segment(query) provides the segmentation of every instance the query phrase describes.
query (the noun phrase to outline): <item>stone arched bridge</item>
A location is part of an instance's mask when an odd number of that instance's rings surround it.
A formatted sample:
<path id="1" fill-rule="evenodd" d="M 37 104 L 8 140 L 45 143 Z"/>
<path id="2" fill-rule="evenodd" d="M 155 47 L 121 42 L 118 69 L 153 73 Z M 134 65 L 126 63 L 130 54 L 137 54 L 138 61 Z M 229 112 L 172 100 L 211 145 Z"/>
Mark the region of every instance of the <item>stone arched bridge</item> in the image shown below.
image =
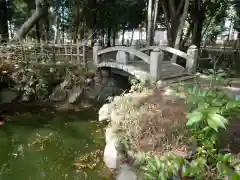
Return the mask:
<path id="1" fill-rule="evenodd" d="M 140 49 L 135 49 L 131 47 L 119 46 L 111 47 L 103 49 L 102 48 L 99 43 L 96 43 L 93 48 L 93 59 L 95 64 L 98 68 L 102 68 L 106 67 L 111 68 L 115 71 L 120 73 L 125 72 L 134 76 L 138 79 L 142 81 L 146 81 L 157 82 L 157 81 L 185 75 L 194 73 L 196 70 L 196 61 L 198 57 L 198 50 L 196 46 L 192 46 L 188 49 L 187 53 L 181 51 L 167 46 L 152 46 Z M 164 60 L 164 51 L 180 57 L 186 61 L 186 67 L 181 66 L 170 60 Z M 106 54 L 110 54 L 113 52 L 117 52 L 114 58 L 104 57 Z M 150 55 L 149 55 L 145 52 L 150 52 Z"/>

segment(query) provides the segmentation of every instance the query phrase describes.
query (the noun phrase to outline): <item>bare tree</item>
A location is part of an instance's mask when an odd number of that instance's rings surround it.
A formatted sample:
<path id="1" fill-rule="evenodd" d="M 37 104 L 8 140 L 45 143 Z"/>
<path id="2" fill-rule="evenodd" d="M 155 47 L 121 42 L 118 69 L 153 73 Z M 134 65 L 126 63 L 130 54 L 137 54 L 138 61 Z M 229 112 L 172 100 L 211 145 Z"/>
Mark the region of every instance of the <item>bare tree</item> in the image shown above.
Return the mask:
<path id="1" fill-rule="evenodd" d="M 7 9 L 7 1 L 5 0 L 0 0 L 0 37 L 1 35 L 0 40 L 8 41 L 9 37 L 8 28 L 8 24 Z"/>

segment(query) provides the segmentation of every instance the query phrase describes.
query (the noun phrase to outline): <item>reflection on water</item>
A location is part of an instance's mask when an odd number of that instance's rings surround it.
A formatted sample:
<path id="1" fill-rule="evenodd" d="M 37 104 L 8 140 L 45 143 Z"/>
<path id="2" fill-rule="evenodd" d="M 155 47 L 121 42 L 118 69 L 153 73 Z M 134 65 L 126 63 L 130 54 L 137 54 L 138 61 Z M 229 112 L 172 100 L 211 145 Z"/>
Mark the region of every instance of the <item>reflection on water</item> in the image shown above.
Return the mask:
<path id="1" fill-rule="evenodd" d="M 82 180 L 87 179 L 92 180 L 99 179 L 112 179 L 111 174 L 102 161 L 104 145 L 103 126 L 97 123 L 96 118 L 97 113 L 92 110 L 88 110 L 71 113 L 64 112 L 66 113 L 41 112 L 33 114 L 29 113 L 20 114 L 11 117 L 10 121 L 1 126 L 0 127 L 0 180 L 43 180 L 41 179 L 58 180 L 66 179 L 73 180 Z"/>

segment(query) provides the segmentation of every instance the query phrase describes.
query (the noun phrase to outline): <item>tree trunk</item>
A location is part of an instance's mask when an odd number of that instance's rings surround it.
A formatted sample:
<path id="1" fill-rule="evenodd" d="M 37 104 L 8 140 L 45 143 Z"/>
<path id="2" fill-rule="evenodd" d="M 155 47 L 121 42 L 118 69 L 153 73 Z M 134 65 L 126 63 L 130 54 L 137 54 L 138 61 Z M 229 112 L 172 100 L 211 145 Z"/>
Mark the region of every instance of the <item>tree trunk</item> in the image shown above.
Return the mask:
<path id="1" fill-rule="evenodd" d="M 105 29 L 102 29 L 101 34 L 101 40 L 102 38 L 101 44 L 104 48 L 105 44 Z"/>
<path id="2" fill-rule="evenodd" d="M 38 43 L 40 43 L 41 35 L 39 27 L 39 23 L 37 21 L 36 26 L 36 38 Z"/>
<path id="3" fill-rule="evenodd" d="M 92 46 L 94 45 L 94 41 L 97 39 L 97 35 L 96 31 L 98 27 L 97 26 L 97 9 L 96 4 L 97 6 L 97 0 L 93 0 L 92 9 L 93 10 L 92 17 L 92 26 L 91 24 L 92 28 L 91 26 L 92 30 Z"/>
<path id="4" fill-rule="evenodd" d="M 152 45 L 152 38 L 153 40 L 152 35 L 153 30 L 152 32 L 153 25 L 152 12 L 152 6 L 153 0 L 148 0 L 148 23 L 147 38 L 147 45 L 150 46 Z"/>
<path id="5" fill-rule="evenodd" d="M 56 28 L 56 33 L 55 40 L 55 44 L 59 44 L 60 42 L 60 19 L 61 18 L 57 17 Z"/>
<path id="6" fill-rule="evenodd" d="M 174 48 L 177 49 L 181 48 L 180 47 L 180 43 L 182 35 L 183 30 L 185 23 L 186 18 L 188 14 L 188 11 L 190 0 L 185 0 L 184 10 L 180 20 L 180 24 L 178 28 L 177 36 L 176 37 L 175 44 Z M 172 62 L 175 63 L 176 63 L 177 57 L 175 54 L 172 59 Z"/>
<path id="7" fill-rule="evenodd" d="M 187 41 L 188 41 L 193 28 L 193 24 L 191 23 L 188 28 L 187 33 L 185 35 L 184 39 L 180 42 L 180 46 L 181 48 L 185 48 L 186 46 Z"/>
<path id="8" fill-rule="evenodd" d="M 11 39 L 12 39 L 14 35 L 12 26 L 12 22 L 10 20 L 9 23 L 9 27 L 10 35 Z"/>
<path id="9" fill-rule="evenodd" d="M 187 19 L 189 5 L 190 1 L 191 0 L 185 0 L 184 10 L 180 20 L 180 24 L 178 28 L 177 36 L 176 37 L 175 44 L 174 48 L 177 49 L 181 48 L 179 47 L 182 35 L 183 30 L 185 23 L 186 17 Z"/>
<path id="10" fill-rule="evenodd" d="M 196 47 L 200 47 L 201 43 L 202 33 L 203 26 L 203 22 L 205 18 L 205 11 L 206 5 L 202 4 L 201 0 L 193 0 L 194 8 L 192 18 L 193 23 L 192 36 L 192 44 L 198 46 Z"/>
<path id="11" fill-rule="evenodd" d="M 201 19 L 200 21 L 199 21 L 195 23 L 194 22 L 192 33 L 192 44 L 197 46 L 199 49 L 201 45 L 202 32 L 203 22 Z"/>
<path id="12" fill-rule="evenodd" d="M 113 34 L 112 38 L 113 36 L 113 41 L 112 45 L 115 46 L 116 44 L 115 39 L 116 41 L 116 30 L 117 29 L 113 28 Z"/>
<path id="13" fill-rule="evenodd" d="M 65 29 L 64 24 L 65 23 L 61 22 L 62 28 L 62 33 L 61 31 L 62 35 L 62 44 L 66 43 L 65 42 Z M 63 19 L 64 15 L 64 5 L 60 5 L 62 6 L 61 9 L 61 21 Z"/>
<path id="14" fill-rule="evenodd" d="M 46 8 L 47 9 L 44 20 L 45 20 L 45 41 L 48 43 L 50 39 L 50 28 L 49 15 L 48 8 L 49 10 L 49 5 L 47 1 L 43 2 L 46 4 L 44 5 Z"/>
<path id="15" fill-rule="evenodd" d="M 74 21 L 75 28 L 75 32 L 74 43 L 78 43 L 77 42 L 79 38 L 79 30 L 82 17 L 81 19 L 80 15 L 81 17 L 81 8 L 79 3 L 77 2 L 79 1 L 75 1 L 75 5 L 76 3 L 77 5 L 76 9 L 77 7 L 77 13 L 76 17 Z"/>
<path id="16" fill-rule="evenodd" d="M 21 40 L 23 39 L 35 24 L 43 17 L 44 17 L 45 14 L 47 14 L 48 9 L 45 5 L 46 3 L 42 2 L 45 0 L 36 0 L 36 10 L 33 14 L 20 28 L 17 33 L 16 39 Z"/>
<path id="17" fill-rule="evenodd" d="M 107 47 L 110 47 L 111 45 L 111 28 L 109 26 L 107 29 L 107 39 L 108 39 L 107 43 Z"/>
<path id="18" fill-rule="evenodd" d="M 3 42 L 7 42 L 9 40 L 8 25 L 7 9 L 7 4 L 6 0 L 0 0 L 0 37 L 1 35 L 0 40 Z"/>
<path id="19" fill-rule="evenodd" d="M 159 0 L 155 0 L 154 9 L 154 14 L 153 25 L 152 32 L 153 30 L 152 34 L 153 32 L 153 38 L 155 34 L 155 33 L 157 18 L 158 12 Z"/>
<path id="20" fill-rule="evenodd" d="M 132 34 L 130 42 L 130 47 L 132 44 L 134 36 L 134 33 L 135 29 L 133 29 L 132 32 Z"/>
<path id="21" fill-rule="evenodd" d="M 124 25 L 122 32 L 122 45 L 124 45 L 124 39 L 125 31 L 125 27 Z"/>

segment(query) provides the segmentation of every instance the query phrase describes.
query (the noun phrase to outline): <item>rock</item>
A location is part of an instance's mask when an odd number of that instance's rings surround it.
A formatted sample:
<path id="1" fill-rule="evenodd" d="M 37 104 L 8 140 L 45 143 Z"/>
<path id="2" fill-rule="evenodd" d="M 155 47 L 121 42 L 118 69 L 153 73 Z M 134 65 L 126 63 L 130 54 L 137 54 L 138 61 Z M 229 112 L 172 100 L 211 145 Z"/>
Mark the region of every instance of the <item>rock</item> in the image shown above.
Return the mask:
<path id="1" fill-rule="evenodd" d="M 117 163 L 118 159 L 118 153 L 115 146 L 117 140 L 115 138 L 111 140 L 106 144 L 104 152 L 104 158 L 103 158 L 105 163 L 108 168 L 112 169 L 116 169 L 117 167 L 118 161 Z"/>
<path id="2" fill-rule="evenodd" d="M 122 96 L 115 96 L 113 100 L 114 104 L 115 103 L 119 102 L 122 98 Z"/>
<path id="3" fill-rule="evenodd" d="M 0 92 L 0 102 L 1 104 L 6 103 L 10 103 L 15 99 L 16 99 L 18 94 L 17 93 L 17 92 L 10 90 L 6 88 L 4 90 L 3 88 Z"/>
<path id="4" fill-rule="evenodd" d="M 105 137 L 106 139 L 106 144 L 104 152 L 104 161 L 107 167 L 112 168 L 110 169 L 115 169 L 119 167 L 125 158 L 125 154 L 123 153 L 122 153 L 125 148 L 122 143 L 119 142 L 118 135 L 116 134 L 118 129 L 117 130 L 117 126 L 112 125 L 106 129 Z"/>
<path id="5" fill-rule="evenodd" d="M 123 166 L 122 164 L 119 170 L 119 172 L 117 176 L 116 180 L 137 180 L 139 179 L 136 174 L 128 165 L 124 164 Z"/>
<path id="6" fill-rule="evenodd" d="M 118 122 L 124 121 L 125 117 L 125 114 L 121 113 L 122 112 L 117 112 L 117 110 L 112 110 L 110 117 L 111 121 L 112 122 L 118 124 L 120 123 Z"/>
<path id="7" fill-rule="evenodd" d="M 67 93 L 65 89 L 63 89 L 59 86 L 55 88 L 53 92 L 49 97 L 50 100 L 53 101 L 58 102 L 66 100 L 67 96 Z"/>
<path id="8" fill-rule="evenodd" d="M 87 78 L 86 80 L 86 84 L 89 85 L 93 82 L 93 79 L 91 78 Z"/>
<path id="9" fill-rule="evenodd" d="M 102 76 L 104 77 L 108 77 L 109 75 L 109 71 L 105 69 L 101 69 L 100 71 Z"/>
<path id="10" fill-rule="evenodd" d="M 30 95 L 29 95 L 25 93 L 24 93 L 21 98 L 21 101 L 25 102 L 30 101 Z"/>
<path id="11" fill-rule="evenodd" d="M 118 130 L 118 125 L 114 124 L 110 124 L 112 125 L 106 128 L 105 136 L 105 139 L 106 143 L 107 143 L 114 139 L 117 139 L 117 135 L 116 134 Z"/>
<path id="12" fill-rule="evenodd" d="M 65 88 L 71 84 L 70 81 L 71 80 L 65 80 L 60 84 L 60 88 L 63 89 Z"/>
<path id="13" fill-rule="evenodd" d="M 109 104 L 104 104 L 100 109 L 98 115 L 99 113 L 99 121 L 109 121 L 111 119 L 112 105 L 113 104 L 107 103 Z"/>
<path id="14" fill-rule="evenodd" d="M 58 102 L 66 100 L 67 96 L 67 93 L 65 89 L 68 85 L 69 87 L 70 81 L 66 80 L 63 81 L 63 82 L 54 89 L 52 94 L 49 97 L 50 100 L 53 101 Z"/>
<path id="15" fill-rule="evenodd" d="M 69 96 L 68 101 L 70 104 L 75 103 L 79 97 L 83 94 L 84 90 L 85 89 L 80 87 L 77 87 L 73 88 L 73 89 Z"/>

